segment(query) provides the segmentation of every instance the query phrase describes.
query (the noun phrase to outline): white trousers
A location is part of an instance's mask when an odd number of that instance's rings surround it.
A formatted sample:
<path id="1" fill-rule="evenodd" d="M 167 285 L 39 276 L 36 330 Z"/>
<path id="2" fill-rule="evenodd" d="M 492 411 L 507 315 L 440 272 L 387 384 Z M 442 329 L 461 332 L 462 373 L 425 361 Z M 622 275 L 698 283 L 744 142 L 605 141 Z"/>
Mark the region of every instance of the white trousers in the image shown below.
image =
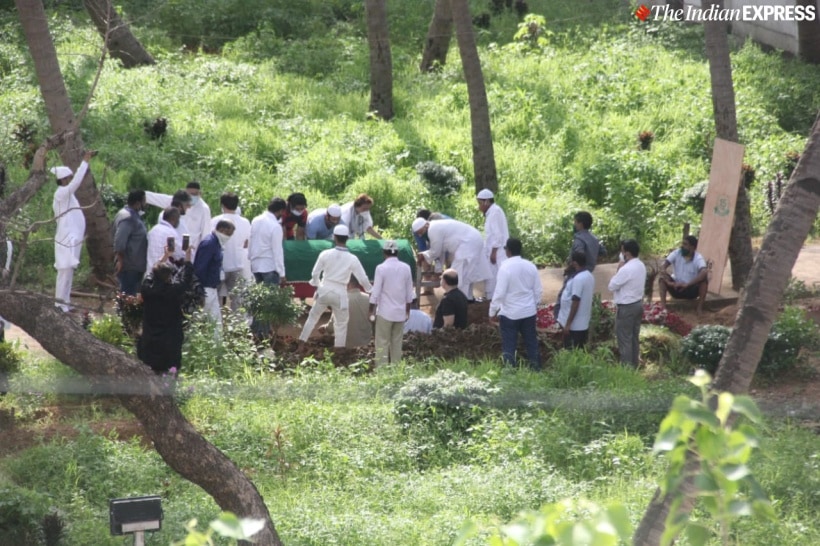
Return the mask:
<path id="1" fill-rule="evenodd" d="M 325 310 L 329 307 L 332 311 L 334 330 L 334 347 L 345 347 L 347 335 L 349 316 L 349 309 L 346 305 L 342 310 L 342 297 L 347 295 L 331 290 L 324 290 L 320 289 L 301 332 L 299 337 L 300 341 L 307 341 Z"/>
<path id="2" fill-rule="evenodd" d="M 205 298 L 203 307 L 203 311 L 213 318 L 217 326 L 217 336 L 221 332 L 222 320 L 219 294 L 217 288 L 209 288 L 205 287 Z"/>
<path id="3" fill-rule="evenodd" d="M 54 304 L 65 312 L 71 310 L 70 301 L 70 297 L 73 280 L 74 268 L 70 267 L 71 268 L 65 268 L 57 269 L 56 285 L 55 292 L 55 299 L 59 302 L 65 302 Z"/>

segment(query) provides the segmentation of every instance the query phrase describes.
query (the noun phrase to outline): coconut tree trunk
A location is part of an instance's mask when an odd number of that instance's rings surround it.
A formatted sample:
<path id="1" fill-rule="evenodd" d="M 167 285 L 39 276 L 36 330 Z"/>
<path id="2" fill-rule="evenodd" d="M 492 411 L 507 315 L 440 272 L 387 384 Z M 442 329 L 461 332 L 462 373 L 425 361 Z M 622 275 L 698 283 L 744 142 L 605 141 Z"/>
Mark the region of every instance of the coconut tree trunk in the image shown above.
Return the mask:
<path id="1" fill-rule="evenodd" d="M 473 161 L 476 190 L 487 188 L 496 193 L 498 187 L 497 174 L 495 162 L 487 96 L 479 57 L 472 27 L 472 20 L 469 9 L 468 0 L 451 0 L 450 4 L 468 93 L 470 108 Z"/>
<path id="2" fill-rule="evenodd" d="M 365 0 L 368 39 L 370 54 L 370 87 L 371 91 L 369 111 L 376 116 L 385 120 L 390 120 L 394 117 L 392 91 L 393 87 L 391 51 L 390 47 L 386 0 Z"/>
<path id="3" fill-rule="evenodd" d="M 793 267 L 820 209 L 820 117 L 815 123 L 805 150 L 782 196 L 764 237 L 760 252 L 754 261 L 745 289 L 741 295 L 739 313 L 718 368 L 713 387 L 718 391 L 726 391 L 736 394 L 745 394 L 748 390 L 757 367 Z M 659 544 L 672 503 L 672 495 L 663 496 L 657 490 L 633 538 L 634 545 L 646 546 Z M 684 480 L 681 493 L 686 496 L 680 511 L 690 511 L 694 503 L 694 485 L 691 480 Z M 698 464 L 697 458 L 689 456 L 687 469 Z"/>
<path id="4" fill-rule="evenodd" d="M 133 34 L 128 26 L 121 18 L 109 0 L 83 0 L 87 12 L 106 43 L 110 55 L 121 61 L 125 69 L 144 65 L 154 65 L 155 61 Z"/>
<path id="5" fill-rule="evenodd" d="M 813 22 L 806 19 L 797 22 L 798 36 L 798 49 L 800 58 L 807 62 L 815 64 L 820 64 L 820 14 L 817 0 L 796 0 L 796 5 L 806 7 L 813 6 L 815 11 L 815 16 Z"/>
<path id="6" fill-rule="evenodd" d="M 97 339 L 82 328 L 75 320 L 55 309 L 51 298 L 35 293 L 0 291 L 0 314 L 20 327 L 37 340 L 50 354 L 85 377 L 95 392 L 114 395 L 138 419 L 160 455 L 171 468 L 185 478 L 198 485 L 211 495 L 222 510 L 234 512 L 238 517 L 263 519 L 267 526 L 254 537 L 256 545 L 282 546 L 263 499 L 254 485 L 223 453 L 202 437 L 180 411 L 158 377 L 153 374 L 147 366 L 116 348 Z"/>
<path id="7" fill-rule="evenodd" d="M 453 25 L 452 12 L 450 4 L 450 0 L 436 0 L 433 15 L 428 30 L 427 36 L 425 42 L 420 68 L 420 72 L 429 72 L 445 64 L 450 43 Z"/>
<path id="8" fill-rule="evenodd" d="M 53 134 L 65 134 L 65 143 L 60 149 L 60 156 L 64 164 L 74 169 L 80 164 L 84 149 L 84 145 L 60 70 L 55 47 L 48 29 L 46 17 L 41 0 L 14 0 L 34 64 L 38 81 Z M 113 269 L 113 247 L 110 223 L 90 169 L 75 195 L 83 208 L 86 221 L 86 244 L 93 274 L 99 280 L 105 279 Z"/>
<path id="9" fill-rule="evenodd" d="M 728 24 L 724 21 L 704 21 L 706 52 L 709 61 L 713 109 L 717 137 L 733 142 L 739 142 L 728 38 Z M 731 264 L 733 290 L 739 291 L 743 287 L 752 265 L 753 255 L 751 242 L 752 228 L 749 199 L 744 184 L 739 182 L 734 222 L 731 233 L 728 252 Z M 704 9 L 714 4 L 720 11 L 723 7 L 723 0 L 713 1 L 704 0 L 702 4 Z"/>

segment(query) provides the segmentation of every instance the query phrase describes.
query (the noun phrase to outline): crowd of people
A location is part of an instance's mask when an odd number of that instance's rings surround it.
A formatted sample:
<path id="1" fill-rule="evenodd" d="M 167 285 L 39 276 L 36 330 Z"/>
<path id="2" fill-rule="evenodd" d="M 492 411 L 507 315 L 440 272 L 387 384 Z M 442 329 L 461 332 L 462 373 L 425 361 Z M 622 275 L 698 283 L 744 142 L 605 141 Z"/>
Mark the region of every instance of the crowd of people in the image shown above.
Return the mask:
<path id="1" fill-rule="evenodd" d="M 429 333 L 434 329 L 467 328 L 469 304 L 476 301 L 475 284 L 484 283 L 483 298 L 489 301 L 489 320 L 500 328 L 504 364 L 515 365 L 519 335 L 523 340 L 527 361 L 534 370 L 541 367 L 536 321 L 543 289 L 536 265 L 524 258 L 521 240 L 510 237 L 506 216 L 490 189 L 477 192 L 477 207 L 484 217 L 483 233 L 470 224 L 421 208 L 410 227 L 418 250 L 415 260 L 425 276 L 438 274 L 443 295 L 432 318 L 420 310 L 410 265 L 399 259 L 399 244 L 394 240 L 383 240 L 383 262 L 377 266 L 371 283 L 359 258 L 347 248 L 349 238 L 383 238 L 375 228 L 370 211 L 375 201 L 364 193 L 352 201 L 309 211 L 306 197 L 301 192 L 271 199 L 265 211 L 251 220 L 242 217 L 238 195 L 228 191 L 220 197 L 221 214 L 212 217 L 198 181 L 192 181 L 171 196 L 139 189 L 129 192 L 125 206 L 113 217 L 115 268 L 119 291 L 127 295 L 141 295 L 144 309 L 142 334 L 137 355 L 157 373 L 180 367 L 184 315 L 191 310 L 191 294 L 201 290 L 200 307 L 213 319 L 219 336 L 223 305 L 235 311 L 242 308 L 240 285 L 243 281 L 278 286 L 286 284 L 284 240 L 331 240 L 334 246 L 318 254 L 308 283 L 315 288 L 313 304 L 299 336 L 300 352 L 328 308 L 333 320 L 320 328 L 334 333 L 334 347 L 354 347 L 374 341 L 376 366 L 401 360 L 403 335 L 409 332 Z M 574 215 L 574 234 L 564 281 L 554 311 L 565 349 L 583 348 L 588 340 L 595 286 L 593 271 L 607 251 L 591 231 L 592 215 L 582 211 Z M 84 239 L 85 221 L 75 193 L 87 171 L 91 153 L 86 153 L 76 173 L 64 166 L 52 168 L 58 183 L 53 205 L 58 227 L 55 238 L 56 298 L 59 309 L 70 311 L 71 284 Z M 647 274 L 636 240 L 622 241 L 617 269 L 608 286 L 616 303 L 616 336 L 622 363 L 638 365 L 638 339 Z M 699 312 L 706 294 L 708 272 L 705 258 L 696 251 L 697 239 L 689 236 L 665 260 L 659 282 L 662 307 L 668 294 L 675 298 L 698 299 Z M 148 204 L 163 209 L 157 223 L 148 230 L 143 219 Z M 260 338 L 270 331 L 267 325 L 254 320 L 251 330 Z"/>

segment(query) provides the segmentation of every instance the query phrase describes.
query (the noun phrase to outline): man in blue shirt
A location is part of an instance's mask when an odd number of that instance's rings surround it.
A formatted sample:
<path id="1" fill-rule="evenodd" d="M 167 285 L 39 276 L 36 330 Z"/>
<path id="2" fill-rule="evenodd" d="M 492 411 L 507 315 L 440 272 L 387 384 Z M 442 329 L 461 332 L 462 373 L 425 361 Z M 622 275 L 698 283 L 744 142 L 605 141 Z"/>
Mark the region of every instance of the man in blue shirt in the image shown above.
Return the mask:
<path id="1" fill-rule="evenodd" d="M 205 290 L 205 301 L 203 310 L 213 318 L 219 327 L 221 327 L 221 313 L 219 302 L 218 289 L 223 257 L 222 247 L 233 234 L 235 227 L 231 221 L 223 219 L 218 222 L 214 231 L 201 242 L 197 250 L 194 265 L 194 272 Z"/>
<path id="2" fill-rule="evenodd" d="M 336 225 L 340 224 L 341 216 L 341 207 L 336 204 L 332 204 L 326 209 L 318 209 L 313 211 L 309 214 L 305 230 L 307 240 L 319 240 L 324 239 L 331 240 L 333 236 L 333 230 Z"/>

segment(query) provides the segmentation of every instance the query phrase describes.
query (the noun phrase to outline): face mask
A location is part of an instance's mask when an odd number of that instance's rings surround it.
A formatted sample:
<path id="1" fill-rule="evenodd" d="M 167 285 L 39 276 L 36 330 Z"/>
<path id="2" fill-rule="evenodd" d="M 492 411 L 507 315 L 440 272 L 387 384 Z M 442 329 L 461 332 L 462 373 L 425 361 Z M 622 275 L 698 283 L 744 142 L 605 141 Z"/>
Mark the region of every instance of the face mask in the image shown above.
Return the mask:
<path id="1" fill-rule="evenodd" d="M 302 212 L 291 208 L 290 211 L 291 215 L 297 216 L 301 216 Z"/>
<path id="2" fill-rule="evenodd" d="M 680 250 L 680 254 L 685 257 L 689 255 L 690 253 L 691 252 L 687 249 L 683 247 L 681 247 Z"/>
<path id="3" fill-rule="evenodd" d="M 619 261 L 621 262 L 626 262 L 624 254 L 622 252 L 620 253 L 619 254 Z"/>
<path id="4" fill-rule="evenodd" d="M 143 210 L 139 210 L 138 213 L 139 216 L 142 217 L 145 215 L 145 211 Z"/>
<path id="5" fill-rule="evenodd" d="M 224 246 L 231 236 L 217 231 L 215 233 L 221 245 Z"/>
<path id="6" fill-rule="evenodd" d="M 191 196 L 191 202 L 192 206 L 195 206 L 200 202 L 201 198 L 200 196 Z"/>

